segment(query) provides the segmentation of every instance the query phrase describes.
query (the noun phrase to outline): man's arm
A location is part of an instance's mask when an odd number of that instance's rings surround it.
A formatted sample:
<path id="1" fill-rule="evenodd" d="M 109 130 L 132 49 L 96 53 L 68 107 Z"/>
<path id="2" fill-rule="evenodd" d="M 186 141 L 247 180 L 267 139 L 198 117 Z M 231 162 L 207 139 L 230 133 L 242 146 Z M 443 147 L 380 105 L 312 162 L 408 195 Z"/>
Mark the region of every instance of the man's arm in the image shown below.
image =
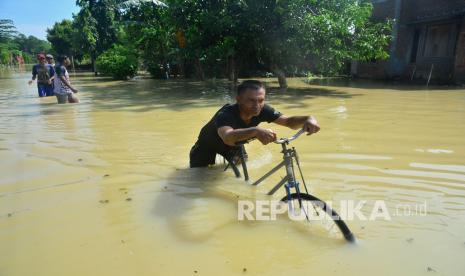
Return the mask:
<path id="1" fill-rule="evenodd" d="M 33 79 L 29 80 L 28 84 L 31 85 L 32 83 L 36 78 L 37 73 L 36 66 L 33 66 L 32 73 L 32 78 Z"/>
<path id="2" fill-rule="evenodd" d="M 224 143 L 230 146 L 235 146 L 235 143 L 253 138 L 257 138 L 263 144 L 267 144 L 276 140 L 276 133 L 269 129 L 265 129 L 257 127 L 246 128 L 240 129 L 234 129 L 229 126 L 224 126 L 219 128 L 218 129 L 218 135 L 220 136 Z"/>
<path id="3" fill-rule="evenodd" d="M 54 81 L 55 77 L 56 73 L 55 75 L 55 71 L 53 67 L 54 66 L 50 66 L 49 72 L 51 77 L 49 80 L 49 84 L 50 84 Z"/>
<path id="4" fill-rule="evenodd" d="M 312 116 L 288 116 L 282 115 L 274 121 L 272 122 L 274 123 L 291 128 L 292 129 L 297 129 L 302 128 L 306 131 L 308 135 L 318 132 L 320 130 L 320 126 L 318 124 L 317 119 Z"/>

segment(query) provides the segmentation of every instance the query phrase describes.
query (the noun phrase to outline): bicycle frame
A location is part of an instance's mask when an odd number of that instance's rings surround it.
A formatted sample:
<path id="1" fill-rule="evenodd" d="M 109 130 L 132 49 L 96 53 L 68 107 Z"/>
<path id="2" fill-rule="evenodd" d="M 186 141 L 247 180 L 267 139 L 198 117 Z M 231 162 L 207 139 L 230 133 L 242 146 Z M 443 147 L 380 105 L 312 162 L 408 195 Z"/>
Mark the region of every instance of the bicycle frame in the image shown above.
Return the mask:
<path id="1" fill-rule="evenodd" d="M 280 168 L 285 167 L 286 171 L 286 176 L 273 187 L 267 194 L 272 195 L 284 185 L 286 191 L 286 195 L 290 200 L 291 189 L 295 189 L 296 193 L 300 194 L 300 189 L 299 187 L 300 183 L 296 179 L 294 167 L 294 161 L 298 166 L 300 171 L 300 167 L 297 152 L 294 147 L 290 148 L 287 147 L 290 142 L 296 139 L 305 131 L 301 130 L 293 136 L 289 138 L 279 140 L 275 142 L 282 145 L 283 160 L 277 165 L 264 175 L 252 184 L 252 185 L 256 186 L 280 169 Z M 245 151 L 244 146 L 247 142 L 239 144 L 240 150 L 239 152 L 245 178 L 246 182 L 249 178 L 246 163 L 244 156 Z M 230 163 L 237 176 L 239 177 L 237 168 L 232 161 Z M 301 173 L 302 180 L 306 190 L 305 182 Z"/>
<path id="2" fill-rule="evenodd" d="M 272 195 L 284 185 L 286 192 L 286 196 L 281 201 L 288 201 L 288 211 L 293 212 L 297 210 L 294 205 L 294 199 L 298 199 L 299 208 L 302 208 L 304 200 L 318 201 L 322 205 L 321 209 L 327 214 L 330 215 L 336 225 L 337 225 L 347 241 L 351 242 L 355 242 L 355 237 L 345 223 L 336 212 L 329 207 L 325 202 L 312 195 L 309 194 L 300 165 L 296 149 L 293 147 L 288 149 L 289 142 L 290 142 L 298 138 L 304 131 L 302 128 L 300 131 L 290 138 L 281 139 L 274 142 L 282 145 L 283 160 L 268 172 L 252 184 L 252 185 L 256 186 L 283 167 L 285 167 L 286 172 L 286 176 L 279 181 L 267 194 Z M 244 156 L 245 151 L 244 144 L 250 141 L 246 141 L 237 144 L 240 148 L 238 151 L 241 160 L 246 182 L 248 179 L 248 174 Z M 301 193 L 299 185 L 300 185 L 296 178 L 294 167 L 294 163 L 297 165 L 305 192 Z M 240 177 L 240 173 L 233 161 L 234 160 L 228 160 L 237 177 Z M 306 219 L 309 220 L 309 216 L 304 209 Z M 338 219 L 334 219 L 335 216 Z M 315 206 L 313 207 L 316 211 Z"/>

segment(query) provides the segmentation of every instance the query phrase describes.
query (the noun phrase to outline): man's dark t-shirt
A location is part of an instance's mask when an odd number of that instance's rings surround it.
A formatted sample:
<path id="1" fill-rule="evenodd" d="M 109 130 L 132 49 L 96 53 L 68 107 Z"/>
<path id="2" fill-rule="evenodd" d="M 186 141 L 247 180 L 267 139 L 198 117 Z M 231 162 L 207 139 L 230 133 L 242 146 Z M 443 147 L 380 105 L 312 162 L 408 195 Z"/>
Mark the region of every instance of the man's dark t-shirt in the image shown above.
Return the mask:
<path id="1" fill-rule="evenodd" d="M 190 163 L 191 167 L 196 167 L 207 166 L 210 164 L 214 164 L 215 156 L 217 153 L 222 155 L 228 159 L 231 152 L 236 148 L 226 145 L 217 133 L 218 128 L 225 126 L 229 126 L 235 129 L 255 127 L 262 122 L 272 122 L 281 116 L 281 113 L 275 110 L 269 105 L 265 104 L 259 115 L 252 118 L 249 124 L 247 124 L 240 118 L 239 107 L 237 103 L 235 104 L 227 104 L 217 111 L 213 117 L 201 130 L 196 144 L 192 147 L 190 155 Z"/>
<path id="2" fill-rule="evenodd" d="M 49 64 L 43 64 L 45 65 L 39 64 L 37 64 L 33 66 L 32 71 L 33 78 L 37 77 L 37 85 L 50 85 L 48 82 L 50 78 L 54 76 L 55 72 L 54 67 Z"/>

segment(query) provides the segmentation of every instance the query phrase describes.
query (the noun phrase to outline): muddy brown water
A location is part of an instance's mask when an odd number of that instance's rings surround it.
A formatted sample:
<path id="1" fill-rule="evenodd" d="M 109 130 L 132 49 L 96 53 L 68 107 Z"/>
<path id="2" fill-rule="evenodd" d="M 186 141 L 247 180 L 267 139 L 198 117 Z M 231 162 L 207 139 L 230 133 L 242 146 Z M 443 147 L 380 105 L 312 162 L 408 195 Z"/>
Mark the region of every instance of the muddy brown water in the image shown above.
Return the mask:
<path id="1" fill-rule="evenodd" d="M 189 150 L 201 127 L 222 104 L 234 101 L 234 95 L 228 83 L 220 80 L 201 82 L 178 80 L 165 81 L 140 78 L 126 82 L 94 77 L 89 74 L 70 74 L 80 93 L 81 105 L 57 105 L 54 98 L 38 98 L 35 87 L 26 85 L 30 72 L 3 70 L 0 77 L 0 275 L 232 275 L 242 273 L 253 275 L 280 275 L 294 273 L 301 275 L 465 275 L 465 90 L 459 88 L 411 86 L 361 82 L 316 82 L 310 85 L 302 79 L 289 79 L 290 89 L 286 92 L 278 91 L 274 79 L 267 79 L 268 91 L 267 102 L 286 115 L 314 114 L 323 128 L 318 135 L 300 138 L 293 143 L 299 153 L 302 167 L 311 192 L 341 209 L 344 201 L 366 202 L 360 210 L 368 218 L 379 200 L 386 204 L 390 219 L 383 217 L 373 220 L 356 218 L 347 222 L 357 238 L 357 244 L 348 244 L 341 239 L 310 229 L 302 230 L 299 224 L 286 218 L 273 221 L 237 221 L 238 200 L 271 199 L 263 195 L 284 175 L 280 172 L 256 188 L 234 177 L 231 171 L 223 172 L 221 166 L 205 169 L 187 169 Z M 253 142 L 247 146 L 251 179 L 256 179 L 282 159 L 279 146 Z M 277 131 L 280 138 L 292 135 L 294 131 L 272 124 L 264 125 Z M 273 199 L 278 199 L 284 194 L 281 190 Z"/>

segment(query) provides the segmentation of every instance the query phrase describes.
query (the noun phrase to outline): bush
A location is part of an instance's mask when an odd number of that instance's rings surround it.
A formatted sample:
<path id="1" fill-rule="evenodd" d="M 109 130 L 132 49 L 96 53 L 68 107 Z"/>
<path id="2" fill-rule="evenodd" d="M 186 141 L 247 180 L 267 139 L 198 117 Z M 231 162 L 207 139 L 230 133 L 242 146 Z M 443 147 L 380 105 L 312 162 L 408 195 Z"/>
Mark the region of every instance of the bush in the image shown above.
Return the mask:
<path id="1" fill-rule="evenodd" d="M 165 79 L 166 77 L 165 71 L 162 65 L 156 62 L 147 62 L 147 70 L 154 78 L 161 79 Z"/>
<path id="2" fill-rule="evenodd" d="M 5 65 L 9 63 L 10 56 L 9 52 L 1 48 L 0 49 L 0 64 L 5 64 Z"/>
<path id="3" fill-rule="evenodd" d="M 116 79 L 126 79 L 132 77 L 136 74 L 138 67 L 138 61 L 137 56 L 135 50 L 126 47 L 121 45 L 114 45 L 112 48 L 104 52 L 97 58 L 96 63 L 98 71 L 105 75 L 109 75 Z"/>

